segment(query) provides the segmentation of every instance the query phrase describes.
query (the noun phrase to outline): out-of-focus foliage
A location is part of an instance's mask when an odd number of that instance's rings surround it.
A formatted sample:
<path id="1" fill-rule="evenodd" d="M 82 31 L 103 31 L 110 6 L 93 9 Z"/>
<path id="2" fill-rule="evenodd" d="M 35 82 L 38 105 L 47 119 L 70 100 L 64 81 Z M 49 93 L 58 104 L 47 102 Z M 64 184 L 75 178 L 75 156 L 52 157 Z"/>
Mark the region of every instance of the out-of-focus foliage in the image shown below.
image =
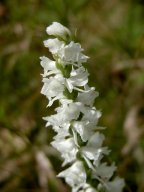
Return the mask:
<path id="1" fill-rule="evenodd" d="M 106 135 L 106 143 L 112 149 L 110 161 L 115 161 L 118 166 L 118 174 L 125 178 L 127 184 L 124 192 L 144 192 L 144 89 L 144 1 L 126 0 L 52 0 L 1 0 L 0 3 L 0 191 L 5 192 L 15 191 L 16 192 L 30 191 L 39 192 L 66 192 L 70 191 L 69 187 L 65 185 L 62 181 L 56 178 L 56 174 L 61 170 L 61 160 L 58 153 L 49 145 L 54 134 L 49 128 L 45 128 L 45 124 L 41 117 L 51 114 L 52 109 L 46 109 L 47 101 L 40 93 L 41 85 L 41 68 L 39 62 L 39 57 L 43 55 L 50 56 L 46 48 L 44 48 L 42 43 L 47 37 L 45 28 L 54 21 L 58 21 L 67 26 L 77 35 L 77 39 L 81 42 L 86 54 L 90 57 L 89 62 L 86 66 L 90 73 L 90 84 L 97 87 L 100 95 L 96 102 L 97 109 L 102 109 L 103 115 L 99 124 L 107 127 L 104 134 Z"/>

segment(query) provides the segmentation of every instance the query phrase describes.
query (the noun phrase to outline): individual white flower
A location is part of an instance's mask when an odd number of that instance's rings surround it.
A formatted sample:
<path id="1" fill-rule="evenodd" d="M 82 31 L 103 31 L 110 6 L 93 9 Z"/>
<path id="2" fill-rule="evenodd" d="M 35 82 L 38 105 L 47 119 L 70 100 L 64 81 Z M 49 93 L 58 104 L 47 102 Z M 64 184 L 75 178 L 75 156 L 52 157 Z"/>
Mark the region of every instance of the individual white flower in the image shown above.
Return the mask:
<path id="1" fill-rule="evenodd" d="M 87 147 L 93 147 L 100 148 L 102 145 L 105 138 L 104 135 L 98 132 L 97 132 L 91 137 L 90 137 L 88 142 Z"/>
<path id="2" fill-rule="evenodd" d="M 74 162 L 72 161 L 76 160 L 76 155 L 78 151 L 78 149 L 75 143 L 73 138 L 70 138 L 66 139 L 59 139 L 55 140 L 51 143 L 53 147 L 54 146 L 60 153 L 61 151 L 61 155 L 63 159 L 64 158 L 63 166 L 67 164 L 67 163 Z"/>
<path id="3" fill-rule="evenodd" d="M 72 125 L 75 130 L 80 136 L 82 140 L 82 141 L 86 142 L 89 138 L 90 137 L 93 135 L 94 131 L 92 129 L 88 129 L 89 122 L 88 121 L 84 121 L 80 120 L 82 121 L 74 121 L 72 124 Z"/>
<path id="4" fill-rule="evenodd" d="M 95 109 L 97 108 L 93 107 L 85 107 L 84 109 L 83 107 L 83 112 L 84 114 L 82 120 L 85 121 L 86 120 L 87 122 L 87 119 L 90 123 L 91 125 L 92 123 L 92 126 L 96 125 L 98 121 L 98 120 L 101 116 L 101 112 Z"/>
<path id="5" fill-rule="evenodd" d="M 60 75 L 62 74 L 58 74 L 53 77 L 47 78 L 43 78 L 44 85 L 43 86 L 41 92 L 43 94 L 49 99 L 49 102 L 48 106 L 51 106 L 54 101 L 61 98 L 64 98 L 63 91 L 64 91 L 64 87 L 63 83 L 64 81 L 63 76 Z"/>
<path id="6" fill-rule="evenodd" d="M 64 138 L 69 136 L 70 138 L 70 134 L 69 129 L 71 125 L 70 122 L 67 122 L 62 125 L 58 125 L 60 124 L 57 122 L 56 123 L 56 118 L 51 118 L 48 116 L 43 118 L 46 122 L 47 120 L 46 127 L 47 127 L 51 125 L 52 125 L 52 129 L 57 133 L 54 138 L 55 140 L 64 139 Z"/>
<path id="7" fill-rule="evenodd" d="M 86 173 L 83 165 L 81 161 L 76 161 L 72 166 L 58 174 L 59 177 L 61 177 L 65 178 L 66 182 L 72 187 L 73 191 L 77 191 L 78 189 L 84 185 L 85 185 L 86 181 Z"/>
<path id="8" fill-rule="evenodd" d="M 67 123 L 64 123 L 63 126 L 56 126 L 58 125 L 53 126 L 53 129 L 56 133 L 57 131 L 57 135 L 54 137 L 57 141 L 57 139 L 62 139 L 66 137 L 70 136 L 70 134 L 69 129 L 71 125 L 68 121 Z M 50 125 L 49 121 L 47 125 L 49 124 Z"/>
<path id="9" fill-rule="evenodd" d="M 94 161 L 94 165 L 97 166 L 100 164 L 101 158 L 102 160 L 104 153 L 105 155 L 109 154 L 109 149 L 108 151 L 107 147 L 102 147 L 103 142 L 104 138 L 104 135 L 99 133 L 100 132 L 96 132 L 95 134 L 90 137 L 86 146 L 81 148 L 83 155 L 90 160 L 93 160 Z"/>
<path id="10" fill-rule="evenodd" d="M 81 108 L 82 104 L 78 102 L 74 102 L 67 104 L 67 103 L 62 105 L 62 106 L 56 109 L 57 113 L 58 114 L 59 114 L 60 121 L 61 120 L 64 122 L 71 122 L 69 121 L 74 120 L 78 118 L 81 111 Z"/>
<path id="11" fill-rule="evenodd" d="M 46 32 L 50 35 L 57 36 L 55 37 L 60 37 L 64 39 L 66 39 L 66 37 L 71 35 L 71 33 L 68 28 L 64 27 L 64 26 L 57 22 L 53 22 L 50 26 L 46 28 Z"/>
<path id="12" fill-rule="evenodd" d="M 72 122 L 74 123 L 72 124 L 74 128 L 79 134 L 80 135 L 82 140 L 85 142 L 92 136 L 97 128 L 96 125 L 98 120 L 101 115 L 101 113 L 94 108 L 93 106 L 93 108 L 89 107 L 82 107 L 81 113 L 82 115 L 81 114 L 81 118 L 78 122 L 78 120 Z"/>
<path id="13" fill-rule="evenodd" d="M 118 177 L 117 176 L 114 180 L 107 182 L 106 181 L 105 190 L 108 192 L 116 192 L 114 191 L 118 192 L 122 192 L 125 185 L 125 184 L 124 180 Z"/>
<path id="14" fill-rule="evenodd" d="M 58 134 L 54 137 L 57 138 L 62 138 L 62 139 L 68 136 L 70 136 L 69 129 L 71 125 L 69 122 L 62 122 L 61 125 L 59 119 L 57 115 L 56 116 L 54 115 L 50 115 L 52 116 L 43 117 L 43 118 L 46 122 L 46 127 L 51 126 L 52 126 L 53 130 Z"/>
<path id="15" fill-rule="evenodd" d="M 49 125 L 56 126 L 58 126 L 63 127 L 66 123 L 70 123 L 73 120 L 77 119 L 79 116 L 81 109 L 81 103 L 75 102 L 77 103 L 66 103 L 64 104 L 60 107 L 56 108 L 57 114 L 53 115 L 50 116 L 45 118 L 45 120 L 49 122 Z"/>
<path id="16" fill-rule="evenodd" d="M 107 165 L 107 163 L 103 163 L 99 165 L 100 166 L 95 167 L 95 171 L 93 171 L 93 178 L 97 178 L 97 176 L 100 176 L 105 182 L 107 180 L 108 181 L 112 176 L 114 172 L 117 168 L 114 163 L 110 166 Z"/>
<path id="17" fill-rule="evenodd" d="M 97 166 L 101 165 L 100 164 L 100 160 L 101 161 L 104 155 L 108 155 L 109 153 L 109 149 L 108 151 L 107 147 L 105 147 L 97 148 L 97 149 L 93 147 L 83 147 L 82 150 L 83 155 L 84 155 L 87 159 L 92 160 L 95 162 L 93 164 Z"/>
<path id="18" fill-rule="evenodd" d="M 40 63 L 43 68 L 44 68 L 44 72 L 43 77 L 44 77 L 54 74 L 60 73 L 61 72 L 57 69 L 56 64 L 56 62 L 51 60 L 48 58 L 44 56 L 39 58 L 41 59 L 41 62 Z"/>
<path id="19" fill-rule="evenodd" d="M 84 88 L 85 92 L 79 92 L 77 97 L 76 101 L 80 102 L 86 105 L 92 106 L 96 97 L 99 95 L 98 92 L 96 92 L 94 87 L 90 87 L 87 85 L 86 84 Z"/>
<path id="20" fill-rule="evenodd" d="M 44 46 L 50 49 L 48 50 L 53 54 L 57 54 L 60 49 L 64 47 L 64 42 L 59 40 L 58 38 L 53 38 L 55 39 L 49 39 L 44 41 Z"/>
<path id="21" fill-rule="evenodd" d="M 82 53 L 83 49 L 82 49 L 80 44 L 79 43 L 75 43 L 72 41 L 71 40 L 70 44 L 64 46 L 59 49 L 58 56 L 64 61 L 65 61 L 66 64 L 76 64 L 74 63 L 80 64 L 87 61 L 88 57 Z"/>
<path id="22" fill-rule="evenodd" d="M 87 84 L 88 80 L 88 73 L 85 69 L 84 67 L 81 67 L 75 70 L 73 67 L 71 73 L 70 72 L 70 76 L 67 80 L 66 78 L 66 86 L 68 89 L 70 93 L 71 93 L 73 89 L 80 90 L 78 87 L 85 86 Z"/>

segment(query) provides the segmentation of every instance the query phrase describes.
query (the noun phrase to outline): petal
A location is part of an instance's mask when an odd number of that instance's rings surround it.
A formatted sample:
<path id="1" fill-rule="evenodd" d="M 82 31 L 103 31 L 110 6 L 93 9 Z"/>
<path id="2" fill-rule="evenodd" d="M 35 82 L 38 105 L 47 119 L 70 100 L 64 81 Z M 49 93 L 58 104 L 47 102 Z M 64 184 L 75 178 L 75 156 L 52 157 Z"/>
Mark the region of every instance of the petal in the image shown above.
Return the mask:
<path id="1" fill-rule="evenodd" d="M 76 146 L 73 138 L 68 138 L 70 139 L 59 139 L 52 142 L 51 141 L 52 146 L 56 148 L 60 153 L 61 151 L 61 155 L 64 159 L 65 160 L 63 164 L 64 165 L 73 161 L 76 159 L 76 155 L 78 151 L 77 146 Z"/>
<path id="2" fill-rule="evenodd" d="M 100 176 L 103 180 L 109 180 L 112 176 L 117 167 L 116 167 L 114 163 L 110 166 L 109 166 L 105 163 L 100 164 L 98 167 L 97 166 L 94 173 L 93 174 L 94 179 L 96 174 L 96 176 Z"/>

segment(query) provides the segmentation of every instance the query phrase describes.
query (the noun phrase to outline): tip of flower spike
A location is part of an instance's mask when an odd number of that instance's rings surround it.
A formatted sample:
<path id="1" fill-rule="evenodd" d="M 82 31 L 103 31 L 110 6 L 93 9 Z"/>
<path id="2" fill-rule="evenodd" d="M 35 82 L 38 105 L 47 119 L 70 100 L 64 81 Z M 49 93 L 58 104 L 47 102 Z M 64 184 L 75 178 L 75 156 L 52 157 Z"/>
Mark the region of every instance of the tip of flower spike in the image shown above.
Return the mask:
<path id="1" fill-rule="evenodd" d="M 66 36 L 71 36 L 71 33 L 68 28 L 67 28 L 61 24 L 57 22 L 53 22 L 51 25 L 46 28 L 46 32 L 50 35 L 51 35 L 62 38 L 62 39 L 66 39 L 68 37 Z"/>

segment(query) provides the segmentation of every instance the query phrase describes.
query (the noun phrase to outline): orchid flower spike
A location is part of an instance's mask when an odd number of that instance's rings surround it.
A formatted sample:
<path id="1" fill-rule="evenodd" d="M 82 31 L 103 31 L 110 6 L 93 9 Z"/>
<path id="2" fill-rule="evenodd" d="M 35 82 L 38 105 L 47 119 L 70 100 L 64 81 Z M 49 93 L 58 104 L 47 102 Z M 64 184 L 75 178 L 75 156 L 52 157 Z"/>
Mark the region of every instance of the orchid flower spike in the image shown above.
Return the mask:
<path id="1" fill-rule="evenodd" d="M 106 162 L 104 157 L 109 155 L 110 151 L 107 146 L 103 146 L 103 142 L 105 138 L 103 134 L 100 132 L 102 128 L 97 125 L 98 121 L 101 116 L 101 112 L 97 110 L 95 106 L 93 106 L 95 99 L 98 95 L 98 93 L 94 87 L 89 87 L 88 82 L 88 78 L 89 74 L 83 65 L 83 63 L 87 62 L 88 57 L 84 54 L 80 44 L 72 40 L 71 33 L 66 27 L 57 22 L 53 22 L 46 30 L 48 34 L 53 37 L 43 42 L 46 48 L 47 47 L 53 56 L 53 60 L 50 59 L 44 56 L 40 57 L 42 66 L 44 70 L 43 77 L 43 86 L 41 92 L 43 94 L 48 98 L 48 106 L 51 106 L 57 99 L 59 102 L 59 106 L 55 109 L 56 114 L 45 117 L 46 122 L 46 126 L 52 126 L 56 134 L 51 144 L 59 151 L 64 161 L 62 166 L 69 165 L 67 169 L 58 174 L 58 177 L 64 178 L 67 184 L 71 186 L 73 192 L 122 192 L 125 184 L 123 179 L 118 176 L 114 177 L 114 173 L 116 169 L 115 163 L 110 164 Z"/>

